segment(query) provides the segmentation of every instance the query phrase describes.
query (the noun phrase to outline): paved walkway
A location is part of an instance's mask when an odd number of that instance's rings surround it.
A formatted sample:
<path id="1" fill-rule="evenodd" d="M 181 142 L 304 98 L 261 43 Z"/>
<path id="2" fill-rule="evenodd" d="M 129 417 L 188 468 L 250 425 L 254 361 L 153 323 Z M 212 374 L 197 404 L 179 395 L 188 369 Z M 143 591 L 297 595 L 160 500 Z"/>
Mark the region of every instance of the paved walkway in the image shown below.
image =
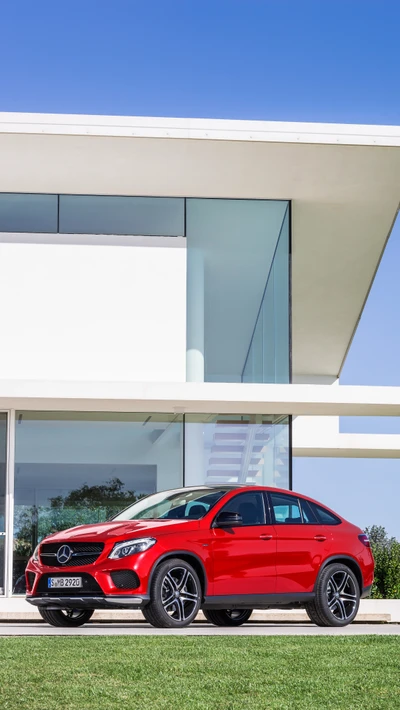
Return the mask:
<path id="1" fill-rule="evenodd" d="M 21 623 L 9 622 L 0 624 L 0 636 L 115 636 L 137 636 L 173 635 L 190 636 L 219 636 L 223 635 L 236 636 L 275 636 L 279 635 L 292 636 L 306 635 L 311 636 L 333 636 L 342 635 L 349 636 L 370 634 L 375 635 L 400 635 L 400 624 L 353 624 L 342 629 L 319 627 L 309 624 L 267 624 L 251 623 L 235 628 L 222 628 L 203 623 L 196 623 L 184 629 L 156 629 L 145 623 L 113 623 L 107 624 L 93 623 L 74 629 L 56 628 L 43 623 Z"/>

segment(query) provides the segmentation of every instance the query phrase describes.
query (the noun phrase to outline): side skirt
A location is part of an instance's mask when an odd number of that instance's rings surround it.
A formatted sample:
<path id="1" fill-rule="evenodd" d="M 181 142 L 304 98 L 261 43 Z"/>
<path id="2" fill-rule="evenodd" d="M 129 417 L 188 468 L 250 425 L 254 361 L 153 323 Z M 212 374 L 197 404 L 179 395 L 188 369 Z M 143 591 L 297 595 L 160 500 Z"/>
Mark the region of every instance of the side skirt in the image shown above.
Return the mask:
<path id="1" fill-rule="evenodd" d="M 313 600 L 315 596 L 313 592 L 309 593 L 301 593 L 293 594 L 289 593 L 273 594 L 234 595 L 218 596 L 206 596 L 201 607 L 205 609 L 251 609 L 286 608 L 295 608 L 303 606 L 305 603 Z"/>

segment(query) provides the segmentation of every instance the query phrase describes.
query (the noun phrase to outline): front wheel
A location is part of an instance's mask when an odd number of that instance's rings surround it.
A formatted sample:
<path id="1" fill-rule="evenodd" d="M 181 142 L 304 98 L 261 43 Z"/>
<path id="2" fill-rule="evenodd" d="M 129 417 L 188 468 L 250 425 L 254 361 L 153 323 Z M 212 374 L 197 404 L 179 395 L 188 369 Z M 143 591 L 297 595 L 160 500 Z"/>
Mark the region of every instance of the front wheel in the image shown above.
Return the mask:
<path id="1" fill-rule="evenodd" d="M 75 609 L 55 610 L 50 610 L 43 608 L 39 608 L 39 613 L 46 622 L 55 627 L 66 627 L 70 628 L 74 627 L 78 627 L 88 622 L 94 613 L 94 609 L 84 610 Z"/>
<path id="2" fill-rule="evenodd" d="M 181 628 L 189 625 L 195 618 L 199 610 L 202 599 L 202 589 L 197 573 L 191 565 L 185 561 L 177 558 L 167 560 L 156 568 L 151 584 L 149 604 L 142 611 L 145 618 L 151 625 L 160 628 Z"/>
<path id="3" fill-rule="evenodd" d="M 354 619 L 358 611 L 360 599 L 360 590 L 356 576 L 346 565 L 338 563 L 327 566 L 320 575 L 315 586 L 315 599 L 305 605 L 305 609 L 311 621 L 319 626 L 343 627 L 351 623 Z"/>
<path id="4" fill-rule="evenodd" d="M 239 626 L 247 622 L 253 611 L 252 609 L 243 609 L 221 610 L 210 610 L 204 609 L 203 613 L 206 619 L 211 623 L 217 626 L 230 626 L 232 627 Z"/>

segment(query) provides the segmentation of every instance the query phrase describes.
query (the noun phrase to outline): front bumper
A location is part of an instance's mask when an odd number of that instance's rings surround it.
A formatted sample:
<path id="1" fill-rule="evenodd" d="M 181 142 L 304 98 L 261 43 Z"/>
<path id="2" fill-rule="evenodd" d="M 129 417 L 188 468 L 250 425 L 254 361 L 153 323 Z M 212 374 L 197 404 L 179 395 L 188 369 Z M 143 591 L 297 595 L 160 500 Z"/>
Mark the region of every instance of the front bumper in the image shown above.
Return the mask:
<path id="1" fill-rule="evenodd" d="M 149 602 L 149 597 L 136 595 L 116 595 L 114 596 L 111 595 L 107 596 L 49 596 L 43 597 L 27 596 L 26 601 L 35 606 L 52 610 L 62 609 L 141 609 Z"/>

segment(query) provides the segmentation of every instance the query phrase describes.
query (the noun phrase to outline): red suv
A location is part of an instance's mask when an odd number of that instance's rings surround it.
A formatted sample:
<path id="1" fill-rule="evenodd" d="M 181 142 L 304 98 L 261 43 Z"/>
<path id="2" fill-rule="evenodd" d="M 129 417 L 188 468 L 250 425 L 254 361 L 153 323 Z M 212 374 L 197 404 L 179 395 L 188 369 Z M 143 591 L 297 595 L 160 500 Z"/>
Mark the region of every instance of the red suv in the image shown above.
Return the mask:
<path id="1" fill-rule="evenodd" d="M 237 626 L 247 621 L 254 609 L 304 607 L 311 620 L 321 626 L 343 626 L 355 619 L 360 598 L 368 595 L 373 581 L 374 563 L 367 536 L 360 529 L 313 500 L 286 490 L 253 486 L 204 486 L 157 493 L 141 499 L 108 522 L 76 527 L 50 536 L 39 544 L 26 568 L 27 600 L 38 607 L 43 619 L 54 626 L 78 626 L 88 621 L 96 609 L 141 609 L 146 620 L 156 627 L 182 627 L 192 623 L 200 608 L 210 622 L 219 626 Z"/>

